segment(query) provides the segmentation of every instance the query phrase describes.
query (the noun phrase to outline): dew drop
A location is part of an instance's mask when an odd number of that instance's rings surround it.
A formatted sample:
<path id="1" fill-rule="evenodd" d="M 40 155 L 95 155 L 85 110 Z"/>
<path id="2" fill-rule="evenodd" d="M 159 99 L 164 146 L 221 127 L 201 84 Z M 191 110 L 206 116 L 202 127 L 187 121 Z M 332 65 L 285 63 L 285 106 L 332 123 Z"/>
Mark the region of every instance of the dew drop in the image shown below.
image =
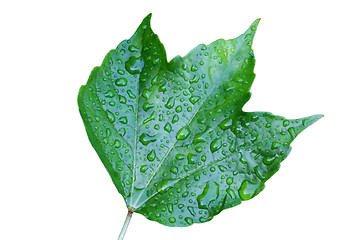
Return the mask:
<path id="1" fill-rule="evenodd" d="M 175 104 L 175 97 L 170 97 L 165 105 L 166 108 L 171 109 Z"/>
<path id="2" fill-rule="evenodd" d="M 228 118 L 224 120 L 219 124 L 219 125 L 222 130 L 224 130 L 229 129 L 232 125 L 232 118 Z"/>
<path id="3" fill-rule="evenodd" d="M 140 63 L 139 59 L 133 56 L 131 56 L 128 61 L 125 62 L 125 67 L 127 71 L 131 74 L 139 74 L 140 72 Z"/>

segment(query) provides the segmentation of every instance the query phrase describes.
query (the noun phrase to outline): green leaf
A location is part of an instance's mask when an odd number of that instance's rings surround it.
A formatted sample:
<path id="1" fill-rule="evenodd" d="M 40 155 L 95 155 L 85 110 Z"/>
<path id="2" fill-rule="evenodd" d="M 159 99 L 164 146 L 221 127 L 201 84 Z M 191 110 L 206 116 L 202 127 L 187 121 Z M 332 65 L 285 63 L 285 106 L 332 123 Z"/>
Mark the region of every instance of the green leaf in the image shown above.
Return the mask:
<path id="1" fill-rule="evenodd" d="M 245 112 L 241 110 L 250 97 L 250 88 L 255 76 L 254 71 L 255 59 L 251 46 L 259 21 L 255 21 L 245 33 L 234 39 L 228 40 L 220 39 L 208 45 L 201 44 L 193 49 L 184 57 L 177 56 L 168 63 L 165 50 L 157 35 L 153 33 L 150 24 L 151 15 L 148 15 L 131 38 L 120 43 L 117 48 L 107 54 L 101 66 L 94 68 L 86 85 L 81 87 L 78 98 L 79 107 L 90 141 L 110 175 L 118 191 L 124 198 L 129 209 L 167 226 L 186 226 L 196 223 L 208 221 L 224 209 L 232 207 L 252 198 L 264 188 L 264 184 L 278 169 L 291 150 L 290 144 L 299 133 L 323 116 L 317 115 L 295 120 L 290 120 L 265 112 Z"/>

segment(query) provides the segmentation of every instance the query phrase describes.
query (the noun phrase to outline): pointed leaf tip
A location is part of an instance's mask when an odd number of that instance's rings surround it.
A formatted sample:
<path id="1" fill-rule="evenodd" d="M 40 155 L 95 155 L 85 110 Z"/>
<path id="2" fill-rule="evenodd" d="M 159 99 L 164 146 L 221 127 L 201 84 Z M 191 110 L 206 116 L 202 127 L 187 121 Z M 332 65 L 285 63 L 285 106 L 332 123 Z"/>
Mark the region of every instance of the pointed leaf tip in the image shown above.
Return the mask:
<path id="1" fill-rule="evenodd" d="M 307 117 L 307 124 L 306 128 L 307 127 L 311 125 L 323 117 L 325 116 L 322 114 L 316 114 L 318 115 L 314 115 Z"/>

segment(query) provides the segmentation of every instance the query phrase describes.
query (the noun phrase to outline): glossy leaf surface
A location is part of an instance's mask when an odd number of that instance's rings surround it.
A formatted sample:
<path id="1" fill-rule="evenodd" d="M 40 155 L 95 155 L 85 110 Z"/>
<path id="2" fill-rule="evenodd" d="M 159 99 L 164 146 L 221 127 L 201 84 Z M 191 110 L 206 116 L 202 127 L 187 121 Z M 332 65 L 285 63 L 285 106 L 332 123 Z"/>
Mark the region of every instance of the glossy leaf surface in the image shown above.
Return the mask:
<path id="1" fill-rule="evenodd" d="M 264 112 L 243 112 L 242 107 L 250 98 L 250 87 L 255 77 L 254 70 L 255 60 L 251 46 L 259 20 L 255 21 L 245 33 L 235 39 L 227 40 L 218 40 L 208 45 L 199 45 L 183 57 L 177 56 L 168 63 L 165 50 L 158 37 L 150 28 L 150 14 L 144 20 L 131 38 L 120 43 L 117 48 L 107 54 L 101 66 L 94 68 L 86 85 L 81 87 L 78 98 L 79 108 L 90 140 L 110 175 L 118 191 L 124 198 L 129 208 L 151 220 L 170 226 L 186 226 L 196 223 L 209 221 L 217 214 L 224 209 L 232 207 L 252 198 L 264 188 L 264 184 L 278 169 L 291 150 L 290 144 L 301 131 L 323 116 L 319 115 L 294 120 L 290 120 Z"/>

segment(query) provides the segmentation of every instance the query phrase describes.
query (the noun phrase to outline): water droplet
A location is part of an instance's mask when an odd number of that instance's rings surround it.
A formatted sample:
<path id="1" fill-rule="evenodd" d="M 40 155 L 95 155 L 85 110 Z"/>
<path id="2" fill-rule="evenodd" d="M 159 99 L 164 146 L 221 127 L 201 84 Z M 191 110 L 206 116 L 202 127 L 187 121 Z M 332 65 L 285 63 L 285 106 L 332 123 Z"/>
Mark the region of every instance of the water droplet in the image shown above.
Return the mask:
<path id="1" fill-rule="evenodd" d="M 108 118 L 111 123 L 115 122 L 115 116 L 111 111 L 107 110 L 106 109 L 106 113 Z"/>
<path id="2" fill-rule="evenodd" d="M 147 146 L 149 143 L 157 141 L 156 140 L 156 138 L 153 138 L 156 136 L 151 136 L 147 134 L 143 133 L 139 138 L 139 140 L 143 145 Z"/>
<path id="3" fill-rule="evenodd" d="M 185 128 L 180 129 L 178 133 L 177 134 L 177 138 L 178 140 L 182 140 L 186 139 L 189 135 L 190 133 L 190 129 L 189 131 L 188 127 L 183 127 Z"/>
<path id="4" fill-rule="evenodd" d="M 175 110 L 177 113 L 181 112 L 182 111 L 182 107 L 181 106 L 177 106 Z"/>
<path id="5" fill-rule="evenodd" d="M 130 98 L 135 99 L 136 99 L 136 96 L 134 94 L 131 90 L 127 90 L 127 93 Z"/>
<path id="6" fill-rule="evenodd" d="M 133 45 L 130 45 L 128 48 L 129 51 L 132 52 L 136 52 L 140 50 Z"/>
<path id="7" fill-rule="evenodd" d="M 120 123 L 127 124 L 128 120 L 127 122 L 127 117 L 125 116 L 123 117 L 122 117 L 119 119 Z"/>
<path id="8" fill-rule="evenodd" d="M 105 97 L 107 97 L 111 98 L 115 96 L 114 91 L 113 90 L 109 90 L 105 93 Z"/>
<path id="9" fill-rule="evenodd" d="M 288 130 L 288 131 L 292 138 L 295 138 L 296 137 L 296 133 L 294 128 L 292 127 L 291 126 Z"/>
<path id="10" fill-rule="evenodd" d="M 278 149 L 281 145 L 281 143 L 275 141 L 273 142 L 272 143 L 271 149 L 273 150 Z"/>
<path id="11" fill-rule="evenodd" d="M 216 152 L 217 151 L 221 148 L 222 144 L 222 142 L 220 138 L 216 138 L 218 139 L 213 140 L 210 145 L 210 149 L 212 153 Z"/>
<path id="12" fill-rule="evenodd" d="M 224 130 L 229 129 L 232 125 L 232 118 L 228 118 L 224 120 L 219 124 L 219 125 L 222 130 Z"/>
<path id="13" fill-rule="evenodd" d="M 175 97 L 170 97 L 165 105 L 166 108 L 171 109 L 175 104 Z"/>
<path id="14" fill-rule="evenodd" d="M 193 219 L 189 217 L 186 217 L 185 220 L 186 223 L 190 225 L 193 224 Z"/>
<path id="15" fill-rule="evenodd" d="M 147 102 L 145 102 L 143 106 L 144 111 L 148 111 L 150 109 L 154 107 L 154 105 Z"/>
<path id="16" fill-rule="evenodd" d="M 191 154 L 193 153 L 189 153 L 187 156 L 188 163 L 190 164 L 194 164 L 195 162 L 195 157 L 196 155 Z"/>
<path id="17" fill-rule="evenodd" d="M 126 63 L 125 61 L 125 67 L 127 71 L 131 74 L 139 74 L 140 72 L 140 63 L 139 59 L 133 56 L 132 55 Z"/>
<path id="18" fill-rule="evenodd" d="M 192 71 L 194 72 L 198 70 L 198 67 L 194 65 L 192 65 L 191 70 Z"/>
<path id="19" fill-rule="evenodd" d="M 119 102 L 125 104 L 127 101 L 125 97 L 121 95 L 119 95 Z"/>
<path id="20" fill-rule="evenodd" d="M 197 198 L 198 207 L 201 209 L 205 209 L 210 211 L 208 212 L 214 212 L 215 208 L 221 211 L 221 208 L 219 209 L 217 208 L 221 207 L 219 204 L 222 204 L 219 198 L 219 184 L 213 181 L 209 181 L 204 188 L 203 191 Z"/>
<path id="21" fill-rule="evenodd" d="M 284 120 L 283 122 L 283 126 L 286 127 L 290 124 L 290 121 L 288 120 Z"/>
<path id="22" fill-rule="evenodd" d="M 179 119 L 178 115 L 174 114 L 176 115 L 173 116 L 172 123 L 176 123 Z"/>
<path id="23" fill-rule="evenodd" d="M 147 171 L 148 167 L 147 165 L 142 165 L 140 169 L 140 172 L 145 173 Z"/>
<path id="24" fill-rule="evenodd" d="M 226 181 L 227 184 L 230 185 L 233 183 L 233 178 L 232 177 L 228 177 Z"/>
<path id="25" fill-rule="evenodd" d="M 147 158 L 149 161 L 153 161 L 156 157 L 156 153 L 154 149 L 152 150 L 151 150 L 149 154 L 148 153 Z"/>
<path id="26" fill-rule="evenodd" d="M 241 198 L 245 201 L 246 200 L 248 200 L 254 197 L 259 186 L 256 184 L 255 184 L 248 182 L 250 181 L 244 180 L 241 185 L 239 190 L 239 194 Z"/>
<path id="27" fill-rule="evenodd" d="M 173 212 L 173 204 L 172 203 L 168 203 L 167 206 L 167 208 L 170 214 L 171 213 Z"/>
<path id="28" fill-rule="evenodd" d="M 187 207 L 187 208 L 191 215 L 194 216 L 196 215 L 196 213 L 194 209 L 194 207 L 190 206 Z"/>
<path id="29" fill-rule="evenodd" d="M 175 167 L 171 167 L 170 171 L 175 174 L 179 173 L 178 172 L 178 168 L 174 166 Z"/>
<path id="30" fill-rule="evenodd" d="M 164 127 L 164 131 L 165 130 L 170 133 L 172 129 L 171 125 L 168 123 L 166 123 Z"/>
<path id="31" fill-rule="evenodd" d="M 226 191 L 232 199 L 235 199 L 236 198 L 236 194 L 232 189 L 228 188 L 227 187 Z"/>
<path id="32" fill-rule="evenodd" d="M 127 79 L 125 78 L 119 78 L 115 80 L 115 85 L 118 86 L 126 86 L 127 84 Z"/>
<path id="33" fill-rule="evenodd" d="M 169 220 L 170 223 L 175 223 L 176 221 L 177 220 L 173 217 L 170 217 Z"/>
<path id="34" fill-rule="evenodd" d="M 155 120 L 155 112 L 154 110 L 148 118 L 144 119 L 143 124 L 145 124 L 153 120 Z"/>
<path id="35" fill-rule="evenodd" d="M 189 99 L 189 101 L 193 104 L 194 104 L 200 100 L 200 97 L 198 96 L 191 96 Z"/>

